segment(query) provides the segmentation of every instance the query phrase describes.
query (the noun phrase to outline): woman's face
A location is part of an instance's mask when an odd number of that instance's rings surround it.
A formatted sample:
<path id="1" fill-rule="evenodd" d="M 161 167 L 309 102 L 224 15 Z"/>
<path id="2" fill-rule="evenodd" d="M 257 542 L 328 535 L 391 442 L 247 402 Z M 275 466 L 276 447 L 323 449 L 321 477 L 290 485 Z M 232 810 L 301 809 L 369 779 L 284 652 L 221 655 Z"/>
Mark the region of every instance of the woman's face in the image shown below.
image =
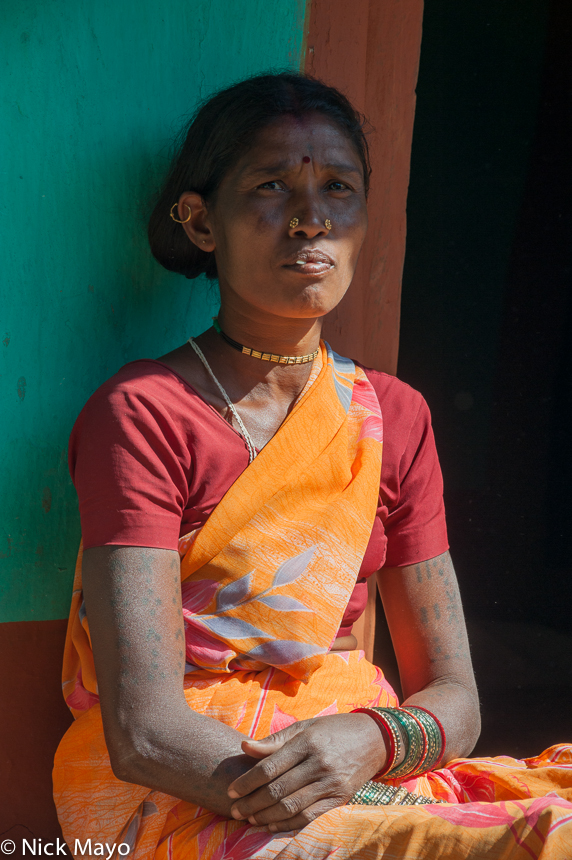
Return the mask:
<path id="1" fill-rule="evenodd" d="M 250 310 L 287 318 L 316 318 L 324 315 L 338 304 L 350 284 L 367 228 L 367 212 L 362 165 L 354 147 L 338 126 L 319 114 L 301 120 L 285 117 L 262 129 L 249 149 L 222 182 L 213 205 L 208 207 L 207 221 L 213 236 L 222 301 L 243 313 Z M 298 218 L 298 225 L 290 226 L 292 218 Z M 327 219 L 331 222 L 331 230 L 324 225 Z"/>

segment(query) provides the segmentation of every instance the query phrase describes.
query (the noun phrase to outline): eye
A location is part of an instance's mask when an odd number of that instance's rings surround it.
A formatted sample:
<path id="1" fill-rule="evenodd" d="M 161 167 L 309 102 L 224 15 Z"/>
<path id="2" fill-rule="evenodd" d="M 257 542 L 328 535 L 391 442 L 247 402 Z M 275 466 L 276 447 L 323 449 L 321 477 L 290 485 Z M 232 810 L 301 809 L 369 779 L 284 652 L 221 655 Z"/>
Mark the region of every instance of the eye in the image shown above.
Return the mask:
<path id="1" fill-rule="evenodd" d="M 342 191 L 349 190 L 349 188 L 346 184 L 339 181 L 333 181 L 328 184 L 327 189 L 331 191 L 338 192 Z"/>
<path id="2" fill-rule="evenodd" d="M 277 180 L 272 180 L 263 183 L 257 187 L 260 189 L 264 189 L 284 191 L 284 188 L 281 182 Z"/>

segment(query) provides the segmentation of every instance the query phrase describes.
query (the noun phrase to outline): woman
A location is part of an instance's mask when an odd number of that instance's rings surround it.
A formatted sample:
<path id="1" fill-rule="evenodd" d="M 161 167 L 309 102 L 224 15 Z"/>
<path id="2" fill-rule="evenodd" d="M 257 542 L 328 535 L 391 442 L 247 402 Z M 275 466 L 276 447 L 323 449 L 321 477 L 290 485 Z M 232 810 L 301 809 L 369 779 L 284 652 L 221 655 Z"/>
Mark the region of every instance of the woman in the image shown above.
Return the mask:
<path id="1" fill-rule="evenodd" d="M 150 221 L 151 248 L 162 265 L 193 278 L 203 272 L 220 283 L 221 309 L 212 328 L 157 361 L 133 361 L 100 388 L 82 411 L 72 434 L 69 463 L 80 500 L 84 551 L 78 565 L 64 664 L 64 694 L 77 719 L 60 744 L 54 771 L 55 798 L 65 838 L 78 857 L 89 840 L 136 858 L 438 857 L 539 857 L 546 843 L 557 857 L 572 828 L 571 747 L 558 746 L 531 762 L 466 760 L 479 734 L 479 709 L 459 595 L 446 541 L 440 474 L 426 406 L 419 395 L 395 379 L 335 355 L 320 339 L 322 320 L 349 288 L 367 226 L 368 152 L 360 118 L 340 93 L 304 76 L 285 74 L 253 78 L 218 94 L 199 109 Z M 405 700 L 401 705 L 379 669 L 363 658 L 350 629 L 365 607 L 368 576 L 376 572 L 401 672 Z"/>

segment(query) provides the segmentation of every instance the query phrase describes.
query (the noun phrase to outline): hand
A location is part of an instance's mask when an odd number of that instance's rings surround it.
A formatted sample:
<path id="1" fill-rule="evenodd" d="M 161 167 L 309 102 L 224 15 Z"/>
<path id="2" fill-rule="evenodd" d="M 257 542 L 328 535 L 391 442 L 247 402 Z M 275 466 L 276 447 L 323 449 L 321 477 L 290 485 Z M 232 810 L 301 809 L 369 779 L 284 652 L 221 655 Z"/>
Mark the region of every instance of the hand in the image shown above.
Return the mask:
<path id="1" fill-rule="evenodd" d="M 238 798 L 231 808 L 231 813 L 235 819 L 247 819 L 253 825 L 265 825 L 273 832 L 301 829 L 317 817 L 330 809 L 345 804 L 362 785 L 383 767 L 387 753 L 381 732 L 373 719 L 365 713 L 326 716 L 298 722 L 264 739 L 256 741 L 248 739 L 242 743 L 242 749 L 249 756 L 261 759 L 254 767 L 234 781 L 228 788 L 229 798 Z"/>

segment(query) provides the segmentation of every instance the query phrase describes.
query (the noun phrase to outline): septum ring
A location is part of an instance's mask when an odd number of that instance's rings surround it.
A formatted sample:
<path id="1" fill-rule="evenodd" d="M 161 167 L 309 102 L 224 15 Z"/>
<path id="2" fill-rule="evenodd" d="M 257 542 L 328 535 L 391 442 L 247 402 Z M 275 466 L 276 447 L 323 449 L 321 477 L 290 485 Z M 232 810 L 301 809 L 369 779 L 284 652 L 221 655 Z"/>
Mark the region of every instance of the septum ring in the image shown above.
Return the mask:
<path id="1" fill-rule="evenodd" d="M 170 218 L 177 223 L 183 224 L 188 222 L 192 216 L 192 209 L 188 204 L 184 203 L 182 205 L 187 207 L 189 213 L 187 219 L 183 220 L 176 219 L 173 213 L 173 209 L 178 205 L 178 203 L 174 203 L 170 210 Z"/>
<path id="2" fill-rule="evenodd" d="M 289 223 L 289 227 L 293 229 L 297 227 L 299 223 L 299 219 L 297 217 L 293 217 Z M 329 231 L 332 229 L 332 224 L 331 219 L 327 218 L 324 223 L 325 228 Z"/>

